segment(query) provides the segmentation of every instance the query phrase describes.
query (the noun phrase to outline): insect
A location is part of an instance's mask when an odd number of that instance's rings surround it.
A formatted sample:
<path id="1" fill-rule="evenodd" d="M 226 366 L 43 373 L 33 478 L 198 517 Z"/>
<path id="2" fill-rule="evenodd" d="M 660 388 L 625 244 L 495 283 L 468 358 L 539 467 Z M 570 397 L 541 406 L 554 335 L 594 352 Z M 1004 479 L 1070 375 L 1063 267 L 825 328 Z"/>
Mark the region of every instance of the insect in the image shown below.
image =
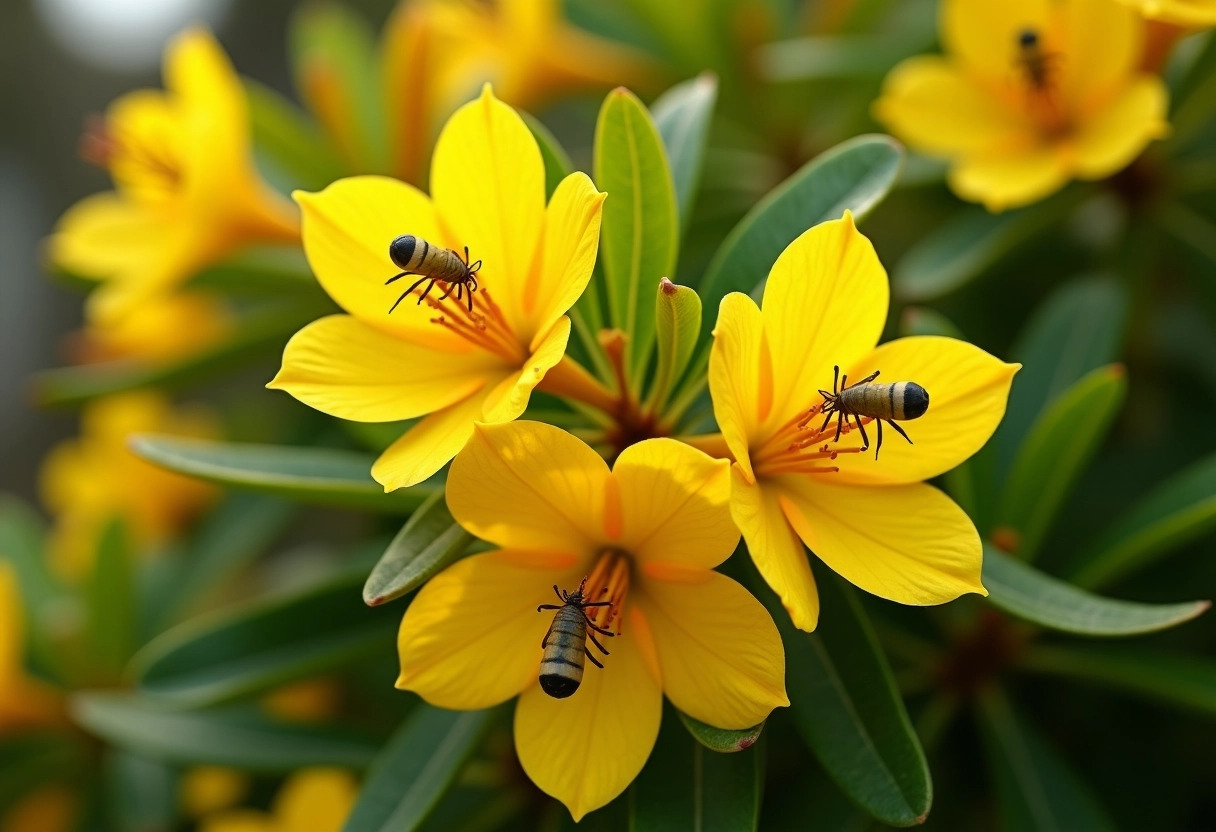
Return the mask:
<path id="1" fill-rule="evenodd" d="M 587 616 L 586 609 L 590 607 L 611 606 L 611 601 L 589 602 L 584 599 L 585 577 L 575 592 L 571 593 L 552 586 L 562 605 L 545 604 L 538 606 L 537 611 L 558 610 L 541 644 L 544 651 L 540 668 L 539 680 L 542 690 L 554 698 L 566 698 L 575 693 L 581 683 L 584 667 L 584 654 L 598 667 L 603 668 L 602 664 L 586 646 L 587 637 L 605 655 L 610 654 L 596 638 L 595 633 L 610 637 L 615 633 L 598 626 Z"/>
<path id="2" fill-rule="evenodd" d="M 421 284 L 430 281 L 418 299 L 419 305 L 425 299 L 437 282 L 445 284 L 446 290 L 439 300 L 446 299 L 455 288 L 457 301 L 466 293 L 469 312 L 473 310 L 473 294 L 478 288 L 476 276 L 482 264 L 481 259 L 470 265 L 468 247 L 464 248 L 463 261 L 457 252 L 434 245 L 413 235 L 402 235 L 393 240 L 389 248 L 389 258 L 403 271 L 386 281 L 386 286 L 407 275 L 422 275 L 420 279 L 410 286 L 397 300 L 390 309 L 390 313 Z"/>
<path id="3" fill-rule="evenodd" d="M 835 440 L 839 441 L 843 426 L 852 416 L 860 430 L 863 441 L 862 451 L 868 449 L 869 441 L 861 417 L 873 418 L 878 425 L 876 460 L 882 444 L 882 422 L 885 421 L 912 445 L 912 441 L 895 420 L 917 419 L 927 411 L 929 404 L 929 395 L 923 387 L 914 382 L 907 381 L 884 384 L 871 383 L 879 376 L 878 370 L 851 386 L 847 384 L 847 376 L 840 378 L 840 368 L 836 365 L 832 392 L 818 390 L 825 400 L 821 411 L 827 416 L 820 430 L 825 430 L 834 415 L 838 419 Z"/>
<path id="4" fill-rule="evenodd" d="M 1026 28 L 1019 32 L 1017 42 L 1019 53 L 1014 63 L 1023 70 L 1030 85 L 1036 92 L 1045 92 L 1049 89 L 1051 81 L 1050 74 L 1057 56 L 1044 52 L 1039 34 L 1033 29 Z"/>

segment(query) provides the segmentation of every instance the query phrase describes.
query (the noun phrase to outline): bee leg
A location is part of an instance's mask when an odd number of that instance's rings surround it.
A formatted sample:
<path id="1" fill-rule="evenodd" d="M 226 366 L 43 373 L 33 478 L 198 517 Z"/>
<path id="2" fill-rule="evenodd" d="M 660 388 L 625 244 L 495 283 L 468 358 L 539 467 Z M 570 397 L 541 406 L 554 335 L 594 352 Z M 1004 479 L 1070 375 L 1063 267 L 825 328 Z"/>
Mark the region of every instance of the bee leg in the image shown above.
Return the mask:
<path id="1" fill-rule="evenodd" d="M 866 432 L 860 415 L 854 414 L 854 419 L 861 434 L 863 442 L 862 451 L 867 450 L 869 446 L 868 436 Z"/>
<path id="2" fill-rule="evenodd" d="M 587 617 L 586 622 L 589 627 L 600 634 L 610 637 L 614 637 L 615 633 L 596 624 Z"/>
<path id="3" fill-rule="evenodd" d="M 541 645 L 542 649 L 546 647 L 549 638 L 552 632 L 553 628 L 553 622 L 551 622 L 549 627 L 547 630 L 545 635 L 542 640 Z"/>
<path id="4" fill-rule="evenodd" d="M 410 286 L 398 299 L 389 310 L 389 314 L 391 314 L 403 300 L 407 297 L 420 285 L 428 279 L 425 275 L 422 278 Z"/>
<path id="5" fill-rule="evenodd" d="M 452 292 L 453 288 L 453 284 L 446 284 L 446 291 L 442 294 L 438 300 L 441 301 L 445 300 Z M 460 284 L 454 284 L 458 286 Z"/>
<path id="6" fill-rule="evenodd" d="M 859 381 L 855 382 L 854 386 L 868 383 L 876 379 L 880 375 L 880 371 L 875 371 L 875 372 Z"/>
<path id="7" fill-rule="evenodd" d="M 837 412 L 837 428 L 834 440 L 834 442 L 839 442 L 841 436 L 843 425 L 843 421 L 846 415 L 845 411 L 842 410 Z"/>
<path id="8" fill-rule="evenodd" d="M 883 419 L 876 419 L 877 427 L 877 443 L 876 447 L 875 460 L 877 460 L 883 441 Z"/>
<path id="9" fill-rule="evenodd" d="M 473 293 L 475 290 L 475 285 L 470 287 L 467 293 L 467 308 L 470 314 L 473 310 Z"/>
<path id="10" fill-rule="evenodd" d="M 420 305 L 427 297 L 436 284 L 437 280 L 432 278 L 419 298 L 417 304 Z"/>
<path id="11" fill-rule="evenodd" d="M 408 275 L 413 275 L 418 273 L 408 271 L 404 271 L 392 277 L 385 282 L 385 285 L 389 285 L 399 279 Z"/>
<path id="12" fill-rule="evenodd" d="M 888 422 L 891 426 L 894 429 L 902 436 L 907 440 L 909 444 L 914 444 L 910 438 L 906 433 L 896 422 L 892 420 L 888 420 Z"/>
<path id="13" fill-rule="evenodd" d="M 610 655 L 608 650 L 596 639 L 595 634 L 589 632 L 588 636 L 591 642 L 605 655 Z"/>
<path id="14" fill-rule="evenodd" d="M 563 596 L 557 585 L 553 585 L 553 589 L 559 600 L 565 603 L 567 599 L 563 597 Z"/>
<path id="15" fill-rule="evenodd" d="M 537 611 L 538 613 L 544 610 L 557 610 L 562 608 L 562 605 L 542 604 L 537 607 Z"/>
<path id="16" fill-rule="evenodd" d="M 839 391 L 838 385 L 839 375 L 839 366 L 835 364 L 834 369 L 833 395 L 837 394 Z"/>
<path id="17" fill-rule="evenodd" d="M 586 655 L 591 661 L 594 664 L 598 667 L 602 669 L 604 666 L 585 646 L 584 651 Z"/>
<path id="18" fill-rule="evenodd" d="M 468 246 L 464 246 L 464 262 L 467 268 L 469 265 L 469 251 Z"/>
<path id="19" fill-rule="evenodd" d="M 826 429 L 832 418 L 833 413 L 830 409 L 826 409 L 826 417 L 824 422 L 819 431 L 820 434 Z"/>

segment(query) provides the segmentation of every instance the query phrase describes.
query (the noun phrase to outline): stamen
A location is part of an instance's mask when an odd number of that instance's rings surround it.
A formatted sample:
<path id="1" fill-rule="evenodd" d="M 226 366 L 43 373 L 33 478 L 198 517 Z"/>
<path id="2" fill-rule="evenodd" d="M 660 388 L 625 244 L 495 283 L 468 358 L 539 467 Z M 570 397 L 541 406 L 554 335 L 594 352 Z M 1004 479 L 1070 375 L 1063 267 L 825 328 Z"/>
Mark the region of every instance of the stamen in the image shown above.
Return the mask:
<path id="1" fill-rule="evenodd" d="M 588 577 L 584 598 L 587 602 L 610 601 L 612 605 L 588 608 L 586 612 L 591 621 L 603 629 L 610 629 L 619 635 L 621 631 L 623 607 L 630 584 L 630 565 L 628 555 L 621 550 L 610 548 L 603 551 Z"/>
<path id="2" fill-rule="evenodd" d="M 445 328 L 471 343 L 487 351 L 500 355 L 510 363 L 522 365 L 527 358 L 526 349 L 519 342 L 498 305 L 494 301 L 490 292 L 485 289 L 478 289 L 479 301 L 474 310 L 470 311 L 463 300 L 458 300 L 453 293 L 442 299 L 431 296 L 425 296 L 425 303 L 440 315 L 430 319 L 431 323 Z M 428 284 L 424 284 L 413 291 L 421 299 Z"/>
<path id="3" fill-rule="evenodd" d="M 812 425 L 816 418 L 824 418 L 824 402 L 800 411 L 777 430 L 752 457 L 752 463 L 757 473 L 768 476 L 795 473 L 821 474 L 839 472 L 839 466 L 818 464 L 823 460 L 834 461 L 839 454 L 860 453 L 862 446 L 842 445 L 856 429 L 856 422 L 852 419 L 845 422 L 840 432 L 840 442 L 836 441 L 837 417 L 833 414 L 826 426 Z M 861 417 L 861 424 L 866 425 L 873 421 L 871 417 Z"/>

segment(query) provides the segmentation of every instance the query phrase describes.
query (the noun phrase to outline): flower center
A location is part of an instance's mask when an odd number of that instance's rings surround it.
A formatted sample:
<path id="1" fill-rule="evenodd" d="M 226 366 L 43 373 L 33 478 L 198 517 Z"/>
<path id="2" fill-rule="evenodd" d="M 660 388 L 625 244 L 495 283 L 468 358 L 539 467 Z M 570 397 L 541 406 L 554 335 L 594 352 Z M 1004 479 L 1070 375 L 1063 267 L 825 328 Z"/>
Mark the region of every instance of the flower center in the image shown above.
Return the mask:
<path id="1" fill-rule="evenodd" d="M 829 464 L 840 454 L 859 453 L 864 449 L 862 445 L 841 447 L 857 427 L 846 419 L 838 423 L 830 414 L 817 424 L 812 424 L 823 413 L 824 401 L 800 411 L 772 435 L 752 457 L 753 469 L 761 476 L 801 473 L 821 474 L 839 472 L 839 466 Z M 862 426 L 874 420 L 870 417 L 858 417 Z"/>
<path id="2" fill-rule="evenodd" d="M 610 601 L 610 606 L 588 607 L 586 613 L 589 619 L 600 628 L 620 634 L 624 604 L 630 585 L 630 558 L 625 551 L 608 547 L 601 552 L 591 572 L 587 577 L 584 597 L 587 602 Z"/>
<path id="3" fill-rule="evenodd" d="M 158 141 L 153 135 L 141 135 L 119 129 L 112 120 L 95 117 L 90 119 L 80 140 L 79 153 L 85 161 L 107 169 L 117 183 L 144 198 L 154 201 L 164 201 L 180 191 L 183 177 L 181 162 L 169 141 Z"/>
<path id="4" fill-rule="evenodd" d="M 474 309 L 470 310 L 467 304 L 446 291 L 440 297 L 428 296 L 424 300 L 439 316 L 431 318 L 431 322 L 454 333 L 475 346 L 500 356 L 511 366 L 522 366 L 528 358 L 528 351 L 519 341 L 502 312 L 487 289 L 481 288 L 478 292 L 478 299 Z M 421 297 L 424 289 L 420 287 L 413 292 Z"/>
<path id="5" fill-rule="evenodd" d="M 1050 138 L 1056 138 L 1069 132 L 1071 128 L 1071 122 L 1061 99 L 1058 81 L 1060 66 L 1064 57 L 1061 53 L 1047 50 L 1038 31 L 1031 27 L 1019 32 L 1015 62 L 1021 81 L 1021 93 L 1028 114 L 1037 125 L 1041 133 Z"/>

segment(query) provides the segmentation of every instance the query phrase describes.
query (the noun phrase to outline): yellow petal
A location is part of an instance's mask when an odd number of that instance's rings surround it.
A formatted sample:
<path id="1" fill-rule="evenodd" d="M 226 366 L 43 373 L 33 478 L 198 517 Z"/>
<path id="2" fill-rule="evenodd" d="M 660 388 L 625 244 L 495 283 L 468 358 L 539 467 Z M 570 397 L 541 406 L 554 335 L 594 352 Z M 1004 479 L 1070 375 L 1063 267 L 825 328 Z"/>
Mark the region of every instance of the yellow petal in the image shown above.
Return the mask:
<path id="1" fill-rule="evenodd" d="M 643 651 L 653 651 L 648 629 L 638 609 L 630 607 L 621 635 L 611 640 L 611 655 L 603 657 L 603 669 L 587 664 L 580 688 L 568 699 L 556 699 L 545 694 L 537 683 L 524 690 L 516 710 L 514 727 L 517 752 L 525 772 L 540 789 L 565 803 L 575 821 L 619 796 L 641 770 L 654 745 L 660 724 L 662 704 L 661 684 L 648 668 Z"/>
<path id="2" fill-rule="evenodd" d="M 445 409 L 434 412 L 420 421 L 384 451 L 372 467 L 371 476 L 389 491 L 418 484 L 436 473 L 460 451 L 473 433 L 475 423 L 481 419 L 488 392 L 484 389 Z M 501 379 L 493 378 L 488 383 L 493 388 Z"/>
<path id="3" fill-rule="evenodd" d="M 408 419 L 439 411 L 466 399 L 487 385 L 487 380 L 501 376 L 501 366 L 486 352 L 469 350 L 464 352 L 439 351 L 397 338 L 348 315 L 331 315 L 308 324 L 291 338 L 284 351 L 282 368 L 268 387 L 283 390 L 313 408 L 339 418 L 363 422 L 381 422 Z"/>
<path id="4" fill-rule="evenodd" d="M 195 766 L 184 772 L 179 782 L 179 791 L 182 807 L 188 816 L 196 819 L 234 806 L 248 793 L 251 784 L 249 775 L 236 769 L 214 766 Z"/>
<path id="5" fill-rule="evenodd" d="M 1012 141 L 1018 142 L 1028 126 L 998 98 L 949 61 L 937 56 L 917 56 L 904 61 L 895 67 L 885 79 L 882 96 L 874 105 L 875 116 L 903 141 L 921 152 L 946 155 L 998 150 Z"/>
<path id="6" fill-rule="evenodd" d="M 1216 2 L 1212 0 L 1122 0 L 1125 4 L 1137 10 L 1148 18 L 1183 27 L 1194 28 L 1202 28 L 1216 25 Z"/>
<path id="7" fill-rule="evenodd" d="M 1014 76 L 1018 54 L 1018 36 L 1024 29 L 1033 29 L 1041 33 L 1047 28 L 1050 18 L 1050 0 L 994 0 L 990 2 L 976 2 L 972 0 L 943 0 L 940 9 L 940 28 L 943 45 L 947 51 L 964 62 L 968 70 L 997 85 L 1007 84 Z"/>
<path id="8" fill-rule="evenodd" d="M 303 214 L 303 244 L 311 268 L 326 292 L 347 312 L 375 326 L 421 344 L 433 344 L 446 349 L 464 350 L 467 344 L 443 328 L 430 323 L 435 314 L 428 306 L 405 300 L 390 316 L 389 309 L 407 287 L 398 285 L 407 277 L 387 287 L 384 282 L 400 271 L 388 256 L 389 245 L 398 236 L 409 233 L 436 245 L 448 245 L 440 232 L 431 201 L 416 188 L 384 176 L 359 176 L 339 180 L 318 193 L 294 192 Z"/>
<path id="9" fill-rule="evenodd" d="M 906 337 L 881 345 L 848 370 L 850 378 L 862 378 L 877 370 L 881 373 L 876 383 L 915 381 L 929 392 L 929 410 L 917 420 L 899 422 L 915 444 L 910 444 L 887 424 L 883 429 L 883 444 L 876 461 L 877 425 L 866 426 L 872 449 L 866 453 L 839 455 L 834 462 L 841 470 L 830 481 L 860 484 L 900 484 L 924 481 L 951 469 L 973 455 L 987 442 L 1003 417 L 1012 380 L 1020 365 L 1004 363 L 976 346 L 955 339 L 933 336 Z"/>
<path id="10" fill-rule="evenodd" d="M 984 204 L 990 211 L 997 212 L 1030 204 L 1050 195 L 1065 185 L 1071 174 L 1067 156 L 1059 148 L 1047 145 L 1035 145 L 1016 152 L 967 157 L 954 165 L 948 174 L 948 184 L 960 198 Z"/>
<path id="11" fill-rule="evenodd" d="M 1072 103 L 1074 110 L 1086 116 L 1097 106 L 1104 105 L 1115 93 L 1123 88 L 1139 63 L 1143 47 L 1144 24 L 1135 12 L 1118 3 L 1107 0 L 1067 0 L 1057 5 L 1058 24 L 1061 34 L 1059 80 L 1062 94 Z"/>
<path id="12" fill-rule="evenodd" d="M 498 550 L 465 558 L 432 578 L 412 601 L 402 621 L 397 644 L 402 669 L 396 687 L 416 692 L 433 705 L 451 709 L 474 709 L 492 706 L 515 696 L 537 678 L 542 651 L 541 642 L 553 618 L 553 612 L 537 612 L 537 605 L 556 602 L 551 586 L 575 586 L 583 574 L 573 575 L 577 560 L 573 555 L 514 550 Z"/>
<path id="13" fill-rule="evenodd" d="M 443 226 L 449 231 L 458 246 L 468 246 L 471 258 L 484 262 L 477 278 L 482 291 L 490 294 L 516 330 L 525 319 L 522 305 L 545 223 L 545 186 L 543 161 L 534 137 L 515 111 L 495 98 L 487 85 L 479 98 L 461 107 L 447 122 L 436 143 L 431 172 L 431 193 Z"/>
<path id="14" fill-rule="evenodd" d="M 828 566 L 861 589 L 888 600 L 911 605 L 941 604 L 969 592 L 987 594 L 980 581 L 982 551 L 978 533 L 967 515 L 945 494 L 925 484 L 874 487 L 823 483 L 808 476 L 789 476 L 781 479 L 782 507 L 800 538 Z"/>
<path id="15" fill-rule="evenodd" d="M 772 709 L 789 705 L 785 692 L 785 654 L 779 634 L 770 614 L 742 585 L 713 571 L 686 572 L 679 580 L 646 580 L 638 599 L 650 624 L 662 673 L 664 692 L 679 710 L 710 725 L 735 730 L 755 726 L 768 717 Z"/>
<path id="16" fill-rule="evenodd" d="M 204 819 L 200 824 L 200 832 L 280 832 L 277 822 L 270 816 L 265 813 L 248 809 L 237 809 L 218 814 Z"/>
<path id="17" fill-rule="evenodd" d="M 103 142 L 109 143 L 102 156 L 118 189 L 122 194 L 146 205 L 171 200 L 178 196 L 181 186 L 181 166 L 187 149 L 183 121 L 186 115 L 179 101 L 159 90 L 137 90 L 120 96 L 106 110 Z"/>
<path id="18" fill-rule="evenodd" d="M 105 192 L 85 198 L 70 208 L 59 220 L 55 232 L 48 242 L 48 251 L 51 262 L 57 267 L 77 276 L 96 279 L 107 279 L 123 273 L 145 271 L 161 257 L 165 245 L 163 216 L 147 206 L 124 198 L 114 192 Z"/>
<path id="19" fill-rule="evenodd" d="M 630 446 L 616 459 L 612 475 L 618 486 L 623 522 L 621 545 L 632 553 L 643 570 L 659 564 L 706 570 L 715 567 L 729 557 L 738 542 L 739 533 L 730 516 L 730 463 L 723 459 L 714 459 L 698 450 L 673 439 L 649 439 Z"/>
<path id="20" fill-rule="evenodd" d="M 766 582 L 781 599 L 795 626 L 809 632 L 816 628 L 819 612 L 819 598 L 804 547 L 787 520 L 780 506 L 777 487 L 770 482 L 749 483 L 737 468 L 733 466 L 731 501 L 732 516 L 741 532 L 753 561 Z"/>
<path id="21" fill-rule="evenodd" d="M 274 806 L 279 832 L 340 832 L 358 794 L 358 785 L 350 772 L 331 768 L 312 768 L 299 771 L 291 776 L 276 795 Z"/>
<path id="22" fill-rule="evenodd" d="M 498 423 L 512 420 L 522 415 L 528 404 L 532 392 L 549 371 L 562 360 L 568 343 L 571 326 L 570 318 L 562 316 L 544 333 L 538 335 L 532 346 L 532 351 L 522 368 L 504 378 L 488 397 L 482 421 L 489 423 Z"/>
<path id="23" fill-rule="evenodd" d="M 760 425 L 771 405 L 772 395 L 771 360 L 765 341 L 763 319 L 759 309 L 749 296 L 739 293 L 730 293 L 721 300 L 708 367 L 708 380 L 716 420 L 726 444 L 749 480 L 755 480 L 749 456 L 749 445 L 759 437 Z"/>
<path id="24" fill-rule="evenodd" d="M 580 298 L 589 283 L 597 253 L 603 201 L 606 195 L 598 191 L 586 174 L 576 172 L 569 175 L 558 185 L 545 212 L 544 242 L 537 267 L 532 270 L 522 295 L 520 332 L 526 337 L 531 333 L 544 332 Z"/>
<path id="25" fill-rule="evenodd" d="M 766 428 L 775 429 L 819 399 L 816 390 L 831 384 L 833 365 L 848 366 L 875 346 L 886 322 L 889 299 L 888 278 L 869 240 L 856 229 L 851 213 L 846 211 L 841 220 L 823 222 L 804 233 L 785 249 L 770 272 L 762 303 L 765 334 L 772 354 L 774 402 Z"/>
<path id="26" fill-rule="evenodd" d="M 593 546 L 605 540 L 604 509 L 610 474 L 606 462 L 583 442 L 561 429 L 539 422 L 519 421 L 496 425 L 478 425 L 469 443 L 452 464 L 447 483 L 447 503 L 455 519 L 471 533 L 504 547 L 570 552 L 590 558 Z"/>
<path id="27" fill-rule="evenodd" d="M 1168 130 L 1166 119 L 1168 104 L 1168 91 L 1159 77 L 1146 75 L 1139 77 L 1116 98 L 1084 124 L 1075 140 L 1077 176 L 1087 179 L 1100 179 L 1119 171 L 1132 161 L 1150 141 L 1165 135 Z"/>
<path id="28" fill-rule="evenodd" d="M 15 569 L 6 561 L 0 561 L 0 680 L 7 680 L 23 672 L 25 640 L 25 631 L 23 605 Z"/>

